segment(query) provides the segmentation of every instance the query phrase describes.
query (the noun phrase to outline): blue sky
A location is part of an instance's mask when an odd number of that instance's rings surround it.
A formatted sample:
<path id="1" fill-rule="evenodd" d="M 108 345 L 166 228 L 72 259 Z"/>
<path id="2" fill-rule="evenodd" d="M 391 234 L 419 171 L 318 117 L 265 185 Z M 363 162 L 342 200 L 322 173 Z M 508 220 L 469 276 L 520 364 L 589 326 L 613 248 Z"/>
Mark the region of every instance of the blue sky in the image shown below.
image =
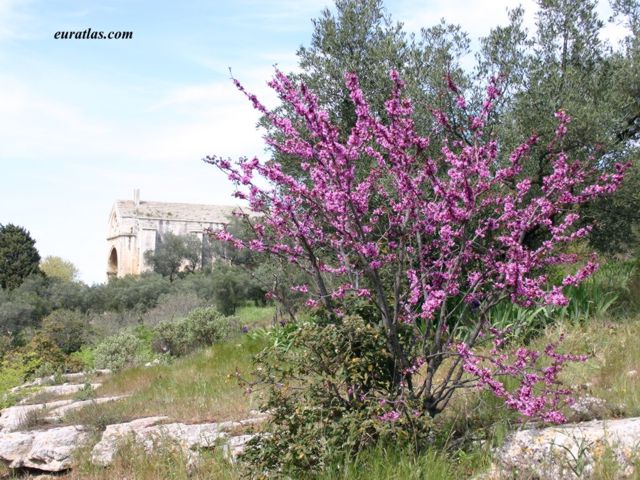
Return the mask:
<path id="1" fill-rule="evenodd" d="M 105 282 L 107 218 L 114 200 L 131 198 L 134 187 L 141 189 L 141 200 L 233 204 L 229 185 L 219 173 L 199 160 L 208 153 L 234 157 L 262 153 L 261 133 L 254 128 L 258 117 L 230 82 L 229 68 L 249 89 L 274 106 L 274 98 L 265 85 L 276 64 L 286 72 L 296 68 L 296 49 L 311 42 L 312 20 L 334 2 L 322 0 L 147 1 L 139 0 L 0 0 L 0 224 L 14 223 L 28 228 L 42 257 L 55 254 L 75 263 L 85 283 Z M 520 3 L 507 0 L 464 0 L 450 3 L 444 0 L 388 0 L 387 11 L 410 32 L 437 23 L 440 17 L 462 25 L 474 40 L 487 33 L 490 26 L 506 22 L 506 7 Z M 133 31 L 133 40 L 54 40 L 55 31 L 82 31 L 89 27 L 99 31 Z M 528 22 L 533 25 L 534 2 L 527 0 Z M 606 34 L 615 41 L 622 33 L 613 25 Z M 601 6 L 604 19 L 608 13 L 606 5 Z"/>

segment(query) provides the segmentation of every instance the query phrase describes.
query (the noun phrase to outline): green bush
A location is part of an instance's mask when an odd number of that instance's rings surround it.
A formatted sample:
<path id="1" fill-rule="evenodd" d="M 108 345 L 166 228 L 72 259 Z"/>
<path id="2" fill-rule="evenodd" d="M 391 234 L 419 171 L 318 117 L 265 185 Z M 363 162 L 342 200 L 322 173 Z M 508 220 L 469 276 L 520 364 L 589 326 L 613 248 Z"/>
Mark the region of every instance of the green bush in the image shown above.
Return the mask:
<path id="1" fill-rule="evenodd" d="M 70 357 L 83 366 L 83 370 L 92 370 L 95 366 L 95 351 L 91 346 L 84 345 L 77 351 L 70 354 Z"/>
<path id="2" fill-rule="evenodd" d="M 410 441 L 415 445 L 426 445 L 432 422 L 429 416 L 415 413 L 423 410 L 410 398 L 396 398 L 392 379 L 395 369 L 383 334 L 377 324 L 365 322 L 360 315 L 349 315 L 338 321 L 326 323 L 304 323 L 288 333 L 291 342 L 273 344 L 257 356 L 256 384 L 267 388 L 268 393 L 261 408 L 271 413 L 271 424 L 266 430 L 270 434 L 259 436 L 251 441 L 243 456 L 256 470 L 272 476 L 281 474 L 287 478 L 301 478 L 313 472 L 319 473 L 340 454 L 354 455 L 379 442 L 404 443 Z"/>
<path id="3" fill-rule="evenodd" d="M 74 370 L 76 369 L 69 366 L 69 359 L 59 347 L 48 337 L 41 332 L 37 332 L 33 337 L 28 344 L 18 350 L 17 354 L 21 359 L 23 364 L 27 366 L 27 376 L 38 376 L 44 373 L 49 374 L 59 370 L 63 371 Z"/>
<path id="4" fill-rule="evenodd" d="M 141 364 L 145 359 L 144 350 L 145 346 L 144 341 L 133 333 L 125 331 L 107 338 L 95 347 L 95 367 L 102 369 L 107 368 L 115 371 Z"/>
<path id="5" fill-rule="evenodd" d="M 211 272 L 214 291 L 215 304 L 219 311 L 225 315 L 233 315 L 238 307 L 242 305 L 247 298 L 250 279 L 246 272 L 240 267 L 219 263 Z"/>
<path id="6" fill-rule="evenodd" d="M 69 354 L 79 350 L 83 345 L 87 343 L 91 334 L 91 328 L 86 317 L 81 313 L 64 309 L 60 309 L 53 312 L 43 319 L 42 324 L 42 332 L 54 342 L 64 353 Z"/>
<path id="7" fill-rule="evenodd" d="M 233 319 L 221 316 L 215 308 L 210 307 L 196 308 L 184 319 L 172 322 L 167 321 L 162 322 L 153 329 L 153 336 L 152 347 L 155 352 L 179 356 L 187 354 L 199 348 L 209 346 L 229 336 L 237 322 Z"/>

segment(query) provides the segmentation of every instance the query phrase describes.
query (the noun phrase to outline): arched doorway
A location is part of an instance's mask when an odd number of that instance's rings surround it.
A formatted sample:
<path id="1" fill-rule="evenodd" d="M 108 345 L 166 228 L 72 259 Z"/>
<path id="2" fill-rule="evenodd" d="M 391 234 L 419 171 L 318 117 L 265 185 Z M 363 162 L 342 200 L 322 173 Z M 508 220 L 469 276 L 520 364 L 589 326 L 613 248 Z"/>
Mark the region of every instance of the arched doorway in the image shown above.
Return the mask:
<path id="1" fill-rule="evenodd" d="M 118 270 L 118 257 L 116 248 L 114 247 L 111 251 L 109 256 L 107 274 L 109 278 L 113 278 L 117 276 Z"/>

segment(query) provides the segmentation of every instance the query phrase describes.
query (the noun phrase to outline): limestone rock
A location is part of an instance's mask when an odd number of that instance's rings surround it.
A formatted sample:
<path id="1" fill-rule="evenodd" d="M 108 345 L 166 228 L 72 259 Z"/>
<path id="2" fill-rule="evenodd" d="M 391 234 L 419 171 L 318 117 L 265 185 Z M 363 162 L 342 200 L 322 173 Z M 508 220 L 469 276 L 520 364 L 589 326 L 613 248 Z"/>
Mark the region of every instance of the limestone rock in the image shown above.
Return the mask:
<path id="1" fill-rule="evenodd" d="M 136 439 L 140 434 L 148 428 L 168 419 L 168 417 L 162 416 L 148 417 L 139 419 L 125 423 L 110 425 L 104 431 L 101 439 L 94 447 L 92 451 L 92 463 L 99 465 L 109 465 L 112 461 L 119 444 L 123 442 L 128 438 Z"/>
<path id="2" fill-rule="evenodd" d="M 494 457 L 494 465 L 491 472 L 482 476 L 484 478 L 500 478 L 499 472 L 510 473 L 505 478 L 535 478 L 541 480 L 569 480 L 594 478 L 594 468 L 605 455 L 611 455 L 619 467 L 614 478 L 630 478 L 634 472 L 634 465 L 638 458 L 638 446 L 640 442 L 640 417 L 617 420 L 593 421 L 541 429 L 522 430 L 508 436 L 502 448 L 497 451 Z"/>
<path id="3" fill-rule="evenodd" d="M 72 465 L 72 452 L 88 438 L 88 433 L 81 426 L 67 426 L 45 430 L 6 433 L 0 435 L 0 459 L 11 469 L 24 468 L 31 468 L 51 472 L 57 472 L 69 469 Z"/>
<path id="4" fill-rule="evenodd" d="M 225 444 L 223 452 L 226 459 L 232 462 L 243 452 L 247 442 L 256 436 L 254 434 L 250 434 L 248 435 L 242 435 L 229 438 Z"/>
<path id="5" fill-rule="evenodd" d="M 69 395 L 74 394 L 85 388 L 85 384 L 72 384 L 66 383 L 61 385 L 57 385 L 45 386 L 39 389 L 38 391 L 22 400 L 19 404 L 26 404 L 34 398 L 42 394 L 46 394 L 50 395 L 57 396 Z M 98 388 L 103 384 L 99 383 L 92 383 L 90 387 L 94 390 Z"/>
<path id="6" fill-rule="evenodd" d="M 73 400 L 61 400 L 42 404 L 26 405 L 19 405 L 7 408 L 1 411 L 0 412 L 0 434 L 16 431 L 29 415 L 39 411 L 45 412 L 47 410 L 53 408 L 61 408 L 73 402 Z"/>
<path id="7" fill-rule="evenodd" d="M 159 424 L 168 417 L 149 417 L 126 423 L 108 426 L 99 442 L 95 446 L 92 452 L 92 463 L 99 465 L 107 465 L 112 462 L 119 446 L 128 440 L 137 442 L 148 452 L 152 451 L 159 442 L 167 441 L 181 449 L 191 464 L 197 460 L 199 450 L 212 448 L 221 440 L 224 444 L 224 453 L 230 458 L 234 458 L 244 447 L 244 445 L 253 435 L 245 435 L 229 437 L 226 430 L 243 427 L 264 421 L 262 417 L 252 418 L 235 422 L 206 423 L 202 424 L 187 424 L 181 423 Z"/>
<path id="8" fill-rule="evenodd" d="M 83 380 L 91 375 L 96 376 L 102 376 L 109 375 L 113 372 L 108 369 L 99 369 L 92 372 L 82 372 L 62 374 L 60 377 L 66 383 Z M 55 384 L 57 376 L 53 375 L 37 378 L 32 381 L 10 389 L 10 393 L 16 393 L 23 389 L 33 387 Z"/>
<path id="9" fill-rule="evenodd" d="M 118 396 L 104 397 L 81 401 L 63 401 L 68 402 L 49 411 L 45 418 L 46 421 L 52 422 L 59 421 L 69 412 L 83 408 L 87 406 L 111 402 L 127 397 L 127 395 Z"/>

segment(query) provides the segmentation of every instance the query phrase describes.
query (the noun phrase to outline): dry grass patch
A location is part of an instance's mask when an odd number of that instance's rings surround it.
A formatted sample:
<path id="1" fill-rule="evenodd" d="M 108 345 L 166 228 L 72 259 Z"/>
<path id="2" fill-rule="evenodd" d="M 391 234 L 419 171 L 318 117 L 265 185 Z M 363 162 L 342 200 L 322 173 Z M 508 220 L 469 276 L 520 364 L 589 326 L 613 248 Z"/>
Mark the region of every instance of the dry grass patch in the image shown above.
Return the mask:
<path id="1" fill-rule="evenodd" d="M 96 417 L 130 419 L 148 416 L 166 415 L 177 421 L 192 423 L 242 419 L 250 416 L 249 411 L 256 407 L 238 384 L 234 374 L 238 370 L 246 373 L 252 370 L 252 357 L 264 347 L 261 341 L 244 336 L 226 343 L 219 344 L 175 361 L 168 365 L 162 365 L 146 368 L 133 368 L 114 374 L 97 392 L 98 396 L 127 395 L 130 397 L 114 402 L 91 406 L 68 414 L 65 420 L 70 423 L 91 423 L 91 419 Z"/>
<path id="2" fill-rule="evenodd" d="M 640 415 L 640 341 L 640 318 L 635 318 L 616 321 L 604 320 L 593 320 L 582 325 L 558 324 L 548 329 L 544 337 L 534 343 L 539 347 L 563 335 L 562 350 L 573 353 L 588 354 L 589 358 L 586 362 L 570 364 L 561 377 L 562 381 L 576 390 L 577 396 L 589 395 L 606 401 L 606 406 L 602 416 L 607 417 L 630 417 Z"/>
<path id="3" fill-rule="evenodd" d="M 238 469 L 223 459 L 219 448 L 199 452 L 197 462 L 190 458 L 178 447 L 170 442 L 157 441 L 154 445 L 154 450 L 150 453 L 146 452 L 141 445 L 133 443 L 127 443 L 121 446 L 114 459 L 113 463 L 107 467 L 99 467 L 91 464 L 88 460 L 90 456 L 90 447 L 85 447 L 76 453 L 76 458 L 80 459 L 76 467 L 61 478 L 67 480 L 111 480 L 115 479 L 155 480 L 163 479 L 182 480 L 238 480 L 242 477 Z"/>

